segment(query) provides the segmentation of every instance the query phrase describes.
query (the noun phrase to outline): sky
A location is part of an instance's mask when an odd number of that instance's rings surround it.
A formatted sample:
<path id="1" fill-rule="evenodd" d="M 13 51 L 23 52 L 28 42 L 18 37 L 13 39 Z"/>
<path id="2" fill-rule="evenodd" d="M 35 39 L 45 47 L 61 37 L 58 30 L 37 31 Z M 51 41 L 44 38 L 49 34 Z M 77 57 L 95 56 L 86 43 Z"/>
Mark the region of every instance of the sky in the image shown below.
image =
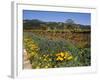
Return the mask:
<path id="1" fill-rule="evenodd" d="M 28 19 L 29 20 L 36 19 L 47 22 L 64 22 L 68 19 L 72 19 L 74 22 L 78 24 L 89 25 L 91 24 L 91 14 L 89 13 L 81 13 L 77 12 L 79 13 L 73 12 L 60 12 L 46 11 L 41 11 L 27 10 L 23 10 L 23 18 L 24 20 Z"/>

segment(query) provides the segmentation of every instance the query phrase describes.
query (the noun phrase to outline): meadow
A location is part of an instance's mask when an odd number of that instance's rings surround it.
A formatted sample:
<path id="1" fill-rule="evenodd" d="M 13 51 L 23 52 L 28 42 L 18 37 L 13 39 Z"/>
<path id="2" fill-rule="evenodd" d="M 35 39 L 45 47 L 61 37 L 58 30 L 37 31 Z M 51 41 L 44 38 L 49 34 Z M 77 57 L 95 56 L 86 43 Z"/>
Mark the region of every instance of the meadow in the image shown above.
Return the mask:
<path id="1" fill-rule="evenodd" d="M 78 28 L 80 27 L 73 29 L 74 25 L 70 26 L 72 28 L 60 29 L 48 29 L 44 28 L 44 25 L 40 25 L 43 27 L 39 27 L 37 30 L 36 27 L 29 29 L 24 28 L 23 33 L 23 45 L 26 50 L 28 54 L 28 58 L 30 62 L 31 66 L 32 64 L 32 69 L 50 68 L 54 68 L 67 67 L 75 67 L 86 66 L 90 66 L 91 64 L 91 33 L 90 29 L 85 28 L 87 29 L 80 28 L 82 29 Z M 56 27 L 53 24 L 51 25 L 54 27 Z M 48 26 L 50 25 L 46 25 L 46 27 Z M 25 26 L 27 26 L 26 24 Z"/>

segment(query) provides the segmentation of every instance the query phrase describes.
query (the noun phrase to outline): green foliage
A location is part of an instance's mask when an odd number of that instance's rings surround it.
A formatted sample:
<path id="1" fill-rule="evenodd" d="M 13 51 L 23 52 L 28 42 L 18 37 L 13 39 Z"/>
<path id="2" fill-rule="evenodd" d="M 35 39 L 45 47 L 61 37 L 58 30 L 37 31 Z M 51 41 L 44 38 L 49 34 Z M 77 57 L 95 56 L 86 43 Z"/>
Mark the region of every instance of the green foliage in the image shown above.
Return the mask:
<path id="1" fill-rule="evenodd" d="M 84 48 L 80 50 L 79 54 L 80 62 L 81 62 L 83 66 L 87 66 L 91 65 L 91 53 L 90 55 L 91 51 L 90 48 Z"/>
<path id="2" fill-rule="evenodd" d="M 86 31 L 90 32 L 90 25 L 84 25 L 73 23 L 75 22 L 71 19 L 66 20 L 64 24 L 64 22 L 44 22 L 40 20 L 36 19 L 32 19 L 34 20 L 23 20 L 23 29 L 26 30 L 49 30 L 47 29 L 52 30 L 64 30 L 62 29 L 68 30 L 66 29 L 73 30 L 75 32 L 79 32 L 79 31 L 83 32 Z"/>
<path id="3" fill-rule="evenodd" d="M 47 54 L 52 54 L 65 51 L 67 50 L 71 52 L 73 55 L 77 55 L 78 51 L 78 49 L 72 44 L 68 41 L 64 40 L 48 40 L 50 39 L 40 37 L 33 34 L 32 38 L 34 42 L 35 41 L 37 43 L 40 49 L 40 53 Z"/>
<path id="4" fill-rule="evenodd" d="M 38 36 L 31 32 L 30 33 L 28 32 L 29 33 L 24 33 L 24 43 L 25 49 L 26 49 L 28 53 L 29 59 L 32 65 L 32 68 L 36 69 L 41 68 L 51 68 L 66 67 L 70 67 L 83 66 L 87 66 L 91 65 L 91 61 L 90 48 L 79 48 L 79 49 L 69 41 L 68 40 L 60 39 L 53 40 L 49 39 L 46 37 L 44 37 Z M 71 58 L 66 57 L 66 55 L 65 57 L 66 53 L 70 54 Z M 61 54 L 57 56 L 56 56 L 57 54 Z M 68 60 L 69 59 L 71 60 Z"/>
<path id="5" fill-rule="evenodd" d="M 45 23 L 39 20 L 35 19 L 33 20 L 26 20 L 22 21 L 25 22 L 23 24 L 24 30 L 37 29 L 39 29 L 42 23 L 43 24 Z"/>

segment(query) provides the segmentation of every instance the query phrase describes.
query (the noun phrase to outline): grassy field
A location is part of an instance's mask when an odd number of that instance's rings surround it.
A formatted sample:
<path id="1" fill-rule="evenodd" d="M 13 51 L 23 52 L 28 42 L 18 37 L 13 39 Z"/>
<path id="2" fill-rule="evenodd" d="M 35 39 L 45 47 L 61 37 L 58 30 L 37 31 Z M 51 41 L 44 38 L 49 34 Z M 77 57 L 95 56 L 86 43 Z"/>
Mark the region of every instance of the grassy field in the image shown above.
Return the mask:
<path id="1" fill-rule="evenodd" d="M 65 67 L 69 67 L 86 66 L 90 66 L 91 64 L 91 50 L 90 46 L 91 46 L 90 44 L 91 40 L 90 42 L 91 36 L 89 35 L 91 35 L 89 30 L 79 31 L 78 29 L 78 31 L 57 30 L 48 30 L 50 31 L 44 30 L 24 30 L 23 37 L 24 41 L 23 45 L 25 48 L 28 54 L 28 57 L 32 66 L 33 69 L 44 68 L 52 68 Z"/>

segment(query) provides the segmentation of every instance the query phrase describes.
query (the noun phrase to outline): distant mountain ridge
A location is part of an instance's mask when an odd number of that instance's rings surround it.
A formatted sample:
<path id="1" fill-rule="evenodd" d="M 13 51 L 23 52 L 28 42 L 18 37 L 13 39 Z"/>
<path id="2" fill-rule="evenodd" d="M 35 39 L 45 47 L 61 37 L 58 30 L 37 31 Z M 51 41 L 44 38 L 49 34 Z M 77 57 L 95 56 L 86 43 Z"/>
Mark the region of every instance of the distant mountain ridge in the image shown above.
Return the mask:
<path id="1" fill-rule="evenodd" d="M 26 29 L 45 29 L 49 28 L 53 29 L 57 28 L 55 29 L 90 29 L 91 26 L 89 25 L 85 25 L 74 23 L 74 21 L 70 19 L 69 18 L 70 21 L 67 20 L 66 22 L 46 22 L 36 19 L 32 19 L 34 20 L 23 20 L 23 28 Z"/>

